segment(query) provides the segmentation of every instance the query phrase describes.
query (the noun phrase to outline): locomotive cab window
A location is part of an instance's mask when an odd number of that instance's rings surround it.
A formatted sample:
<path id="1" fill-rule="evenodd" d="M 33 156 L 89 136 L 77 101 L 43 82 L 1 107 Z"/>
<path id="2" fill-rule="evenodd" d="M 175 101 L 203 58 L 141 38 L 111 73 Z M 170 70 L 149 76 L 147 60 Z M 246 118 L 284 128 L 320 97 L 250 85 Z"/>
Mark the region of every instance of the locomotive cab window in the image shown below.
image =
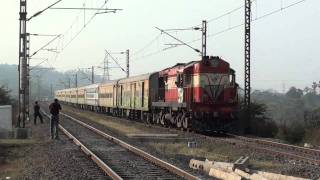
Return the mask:
<path id="1" fill-rule="evenodd" d="M 177 73 L 176 82 L 175 83 L 178 88 L 179 88 L 183 87 L 183 74 L 179 73 Z"/>

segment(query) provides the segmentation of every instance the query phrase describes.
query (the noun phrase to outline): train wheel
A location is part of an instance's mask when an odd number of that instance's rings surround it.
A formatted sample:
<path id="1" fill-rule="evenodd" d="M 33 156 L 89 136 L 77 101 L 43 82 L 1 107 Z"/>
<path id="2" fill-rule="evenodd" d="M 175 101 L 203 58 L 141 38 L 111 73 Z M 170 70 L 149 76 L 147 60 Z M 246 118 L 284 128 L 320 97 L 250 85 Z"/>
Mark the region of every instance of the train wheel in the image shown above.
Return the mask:
<path id="1" fill-rule="evenodd" d="M 182 116 L 181 118 L 182 115 L 179 114 L 177 118 L 176 124 L 177 128 L 181 128 L 182 126 L 182 118 L 181 120 Z"/>
<path id="2" fill-rule="evenodd" d="M 190 125 L 190 123 L 189 118 L 185 117 L 184 119 L 183 117 L 183 123 L 182 121 L 183 127 L 184 129 L 188 129 Z"/>
<path id="3" fill-rule="evenodd" d="M 155 113 L 152 113 L 152 123 L 155 124 L 156 124 L 157 120 L 157 117 Z"/>
<path id="4" fill-rule="evenodd" d="M 162 126 L 165 126 L 166 122 L 165 124 L 165 115 L 161 115 L 160 118 L 160 122 Z"/>

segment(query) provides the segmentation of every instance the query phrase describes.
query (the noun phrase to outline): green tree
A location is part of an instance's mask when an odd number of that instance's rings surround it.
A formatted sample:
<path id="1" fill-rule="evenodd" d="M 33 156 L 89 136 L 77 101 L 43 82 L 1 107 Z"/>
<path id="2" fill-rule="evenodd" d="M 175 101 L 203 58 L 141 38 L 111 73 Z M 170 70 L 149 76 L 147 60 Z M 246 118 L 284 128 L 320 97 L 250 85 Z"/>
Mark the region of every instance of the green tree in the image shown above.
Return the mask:
<path id="1" fill-rule="evenodd" d="M 286 96 L 296 99 L 298 99 L 302 97 L 303 95 L 303 90 L 295 88 L 296 87 L 291 87 L 287 93 L 286 92 Z"/>
<path id="2" fill-rule="evenodd" d="M 267 107 L 265 104 L 254 102 L 253 101 L 250 105 L 250 120 L 248 117 L 248 109 L 244 108 L 241 108 L 239 114 L 239 121 L 238 128 L 244 133 L 248 134 L 252 134 L 263 137 L 273 137 L 277 134 L 278 130 L 276 123 L 270 118 L 268 117 L 267 112 Z"/>

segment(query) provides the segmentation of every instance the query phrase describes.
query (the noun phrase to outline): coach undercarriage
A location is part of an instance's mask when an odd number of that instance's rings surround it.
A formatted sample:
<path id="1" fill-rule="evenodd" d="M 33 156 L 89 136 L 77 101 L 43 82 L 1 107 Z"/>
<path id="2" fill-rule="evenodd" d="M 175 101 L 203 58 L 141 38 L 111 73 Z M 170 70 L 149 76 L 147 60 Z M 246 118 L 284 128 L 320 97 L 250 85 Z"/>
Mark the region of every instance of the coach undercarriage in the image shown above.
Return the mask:
<path id="1" fill-rule="evenodd" d="M 135 120 L 150 124 L 157 124 L 166 127 L 170 127 L 187 130 L 192 130 L 204 132 L 209 130 L 212 131 L 228 131 L 232 125 L 231 123 L 235 117 L 229 117 L 225 118 L 219 117 L 219 115 L 213 112 L 188 112 L 186 108 L 174 108 L 168 107 L 154 108 L 150 111 L 146 111 L 140 110 L 119 108 L 105 107 L 96 106 L 80 104 L 70 103 L 65 103 L 65 104 L 81 109 L 105 114 L 116 117 L 125 118 L 132 120 Z"/>

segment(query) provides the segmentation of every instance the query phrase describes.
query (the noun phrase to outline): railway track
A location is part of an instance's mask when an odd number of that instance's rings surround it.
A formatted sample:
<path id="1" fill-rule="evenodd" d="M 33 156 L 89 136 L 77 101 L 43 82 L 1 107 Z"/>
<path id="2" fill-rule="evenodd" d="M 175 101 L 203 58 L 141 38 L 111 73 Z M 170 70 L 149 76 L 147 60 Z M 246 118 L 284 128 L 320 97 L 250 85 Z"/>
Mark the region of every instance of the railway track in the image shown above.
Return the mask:
<path id="1" fill-rule="evenodd" d="M 282 143 L 266 140 L 262 139 L 245 137 L 232 134 L 228 134 L 228 135 L 236 140 L 242 141 L 244 145 L 249 146 L 255 150 L 270 153 L 278 157 L 284 157 L 288 159 L 298 161 L 296 162 L 304 163 L 312 165 L 320 166 L 320 150 L 308 148 Z"/>
<path id="2" fill-rule="evenodd" d="M 201 179 L 182 170 L 143 151 L 99 130 L 85 123 L 66 114 L 61 114 L 64 116 L 60 123 L 59 128 L 76 144 L 107 174 L 113 179 Z M 50 116 L 44 112 L 44 113 L 48 118 Z"/>

